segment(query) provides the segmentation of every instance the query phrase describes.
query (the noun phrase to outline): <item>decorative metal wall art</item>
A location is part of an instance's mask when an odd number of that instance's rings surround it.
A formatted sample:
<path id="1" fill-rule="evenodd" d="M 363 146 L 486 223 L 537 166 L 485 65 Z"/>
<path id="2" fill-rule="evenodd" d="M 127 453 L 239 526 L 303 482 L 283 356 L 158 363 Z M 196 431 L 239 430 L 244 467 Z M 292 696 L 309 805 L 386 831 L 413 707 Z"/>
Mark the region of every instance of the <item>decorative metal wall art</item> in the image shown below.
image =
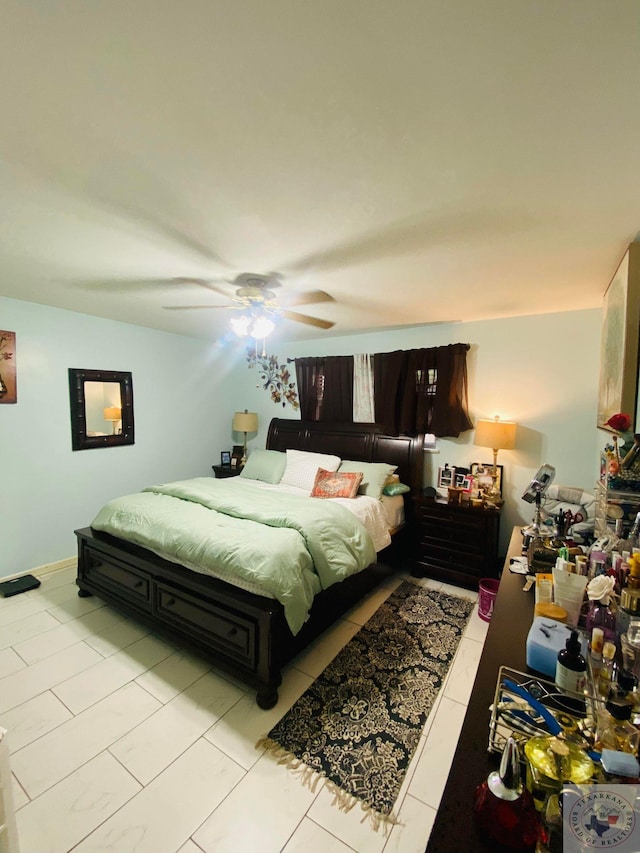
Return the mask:
<path id="1" fill-rule="evenodd" d="M 299 410 L 299 404 L 295 382 L 293 380 L 286 362 L 281 364 L 277 355 L 261 355 L 249 348 L 247 352 L 247 360 L 249 369 L 256 369 L 259 373 L 259 380 L 256 385 L 270 392 L 273 403 L 280 404 L 285 408 L 288 403 L 295 410 Z"/>

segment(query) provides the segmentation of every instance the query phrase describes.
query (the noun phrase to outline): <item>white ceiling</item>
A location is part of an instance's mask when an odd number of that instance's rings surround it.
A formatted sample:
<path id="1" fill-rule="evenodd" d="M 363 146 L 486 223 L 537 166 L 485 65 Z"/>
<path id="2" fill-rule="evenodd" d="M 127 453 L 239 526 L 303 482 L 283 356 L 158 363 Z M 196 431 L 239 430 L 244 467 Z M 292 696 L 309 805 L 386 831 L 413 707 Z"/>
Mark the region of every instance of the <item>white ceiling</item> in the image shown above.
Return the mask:
<path id="1" fill-rule="evenodd" d="M 640 2 L 632 0 L 233 0 L 3 0 L 0 27 L 0 294 L 203 338 L 216 338 L 227 328 L 230 311 L 166 311 L 165 305 L 226 304 L 225 296 L 175 278 L 231 279 L 240 272 L 280 272 L 283 292 L 323 289 L 337 301 L 298 309 L 337 323 L 330 333 L 284 321 L 279 334 L 287 340 L 413 324 L 493 318 L 600 306 L 603 293 L 624 250 L 640 229 Z"/>

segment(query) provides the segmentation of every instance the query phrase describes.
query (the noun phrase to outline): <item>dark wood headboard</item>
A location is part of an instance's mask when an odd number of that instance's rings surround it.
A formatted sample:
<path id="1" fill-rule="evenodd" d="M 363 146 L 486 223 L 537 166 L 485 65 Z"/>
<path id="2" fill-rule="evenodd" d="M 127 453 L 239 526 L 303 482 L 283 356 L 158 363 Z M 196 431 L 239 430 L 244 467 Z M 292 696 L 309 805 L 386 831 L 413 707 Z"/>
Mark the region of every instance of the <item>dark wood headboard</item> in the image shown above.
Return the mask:
<path id="1" fill-rule="evenodd" d="M 381 427 L 377 424 L 320 422 L 274 418 L 270 423 L 266 444 L 267 449 L 282 451 L 293 449 L 336 455 L 343 459 L 370 462 L 385 462 L 396 466 L 400 481 L 410 486 L 412 495 L 421 492 L 423 487 L 423 436 L 392 436 L 384 434 Z"/>

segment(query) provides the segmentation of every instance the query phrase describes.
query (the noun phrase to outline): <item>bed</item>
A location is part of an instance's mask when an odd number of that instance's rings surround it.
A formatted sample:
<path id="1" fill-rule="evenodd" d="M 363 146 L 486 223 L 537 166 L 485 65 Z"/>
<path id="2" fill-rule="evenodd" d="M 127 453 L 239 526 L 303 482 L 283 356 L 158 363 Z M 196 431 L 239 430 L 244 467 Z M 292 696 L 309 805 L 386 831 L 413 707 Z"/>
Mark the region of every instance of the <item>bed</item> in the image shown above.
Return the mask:
<path id="1" fill-rule="evenodd" d="M 277 703 L 282 666 L 375 586 L 403 560 L 411 541 L 412 513 L 411 496 L 421 490 L 423 469 L 422 437 L 388 436 L 376 424 L 333 424 L 284 419 L 271 420 L 265 448 L 278 451 L 295 450 L 334 455 L 344 459 L 366 462 L 384 462 L 396 466 L 399 479 L 411 488 L 405 497 L 405 524 L 393 534 L 392 541 L 366 568 L 319 592 L 314 596 L 308 619 L 300 630 L 293 634 L 281 603 L 273 598 L 244 589 L 162 557 L 140 545 L 90 527 L 77 530 L 79 596 L 98 594 L 103 600 L 207 656 L 217 667 L 234 675 L 255 689 L 257 705 L 266 710 Z"/>

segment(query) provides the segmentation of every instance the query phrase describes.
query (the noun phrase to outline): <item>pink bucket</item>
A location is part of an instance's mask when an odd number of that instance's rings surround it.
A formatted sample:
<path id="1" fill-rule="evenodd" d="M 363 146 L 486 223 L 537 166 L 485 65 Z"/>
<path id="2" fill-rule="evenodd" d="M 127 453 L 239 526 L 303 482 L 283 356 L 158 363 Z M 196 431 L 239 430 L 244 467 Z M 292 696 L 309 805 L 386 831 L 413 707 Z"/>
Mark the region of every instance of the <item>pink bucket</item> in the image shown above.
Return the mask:
<path id="1" fill-rule="evenodd" d="M 490 621 L 499 587 L 499 580 L 488 578 L 482 578 L 479 583 L 478 616 L 486 622 Z"/>

